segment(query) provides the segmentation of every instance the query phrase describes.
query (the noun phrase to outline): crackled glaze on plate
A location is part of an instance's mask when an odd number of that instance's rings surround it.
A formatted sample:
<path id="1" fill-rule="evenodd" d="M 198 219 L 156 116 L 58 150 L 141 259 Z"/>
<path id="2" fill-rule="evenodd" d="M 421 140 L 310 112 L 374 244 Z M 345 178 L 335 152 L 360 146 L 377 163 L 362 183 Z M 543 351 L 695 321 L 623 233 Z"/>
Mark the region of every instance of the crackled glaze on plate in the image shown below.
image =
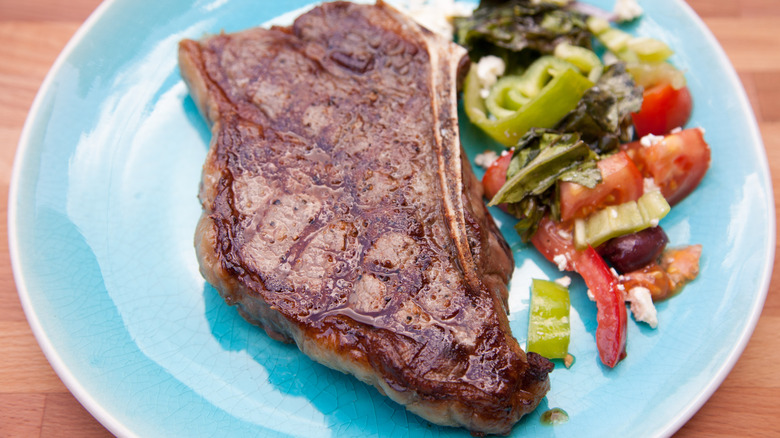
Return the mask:
<path id="1" fill-rule="evenodd" d="M 463 436 L 467 431 L 432 426 L 356 380 L 312 362 L 293 346 L 277 343 L 239 317 L 199 275 L 191 238 L 201 209 L 196 194 L 210 135 L 178 74 L 175 49 L 180 38 L 245 29 L 306 6 L 307 2 L 201 1 L 114 1 L 103 4 L 78 32 L 53 67 L 35 101 L 21 139 L 10 192 L 9 233 L 15 276 L 27 317 L 49 361 L 72 392 L 111 432 L 125 436 Z M 738 78 L 710 33 L 687 6 L 676 0 L 659 0 L 643 4 L 647 16 L 630 30 L 666 40 L 677 52 L 672 61 L 686 72 L 695 103 L 691 124 L 704 126 L 713 151 L 712 168 L 700 187 L 662 222 L 673 244 L 704 244 L 701 275 L 683 294 L 659 306 L 660 327 L 655 330 L 629 322 L 628 357 L 613 371 L 600 366 L 594 343 L 595 309 L 579 279 L 572 286 L 572 352 L 578 360 L 570 370 L 559 366 L 552 375 L 552 390 L 538 410 L 519 423 L 512 435 L 565 436 L 669 435 L 687 421 L 723 380 L 743 349 L 758 318 L 768 286 L 774 250 L 774 207 L 765 155 L 756 124 Z M 496 210 L 495 215 L 516 254 L 517 266 L 511 290 L 511 326 L 516 337 L 524 345 L 530 277 L 560 277 L 556 269 L 518 241 L 511 218 Z M 491 142 L 466 123 L 462 123 L 463 142 L 471 158 Z M 552 406 L 566 409 L 571 420 L 553 427 L 541 425 L 540 414 Z M 600 0 L 592 3 L 610 9 L 612 1 Z"/>

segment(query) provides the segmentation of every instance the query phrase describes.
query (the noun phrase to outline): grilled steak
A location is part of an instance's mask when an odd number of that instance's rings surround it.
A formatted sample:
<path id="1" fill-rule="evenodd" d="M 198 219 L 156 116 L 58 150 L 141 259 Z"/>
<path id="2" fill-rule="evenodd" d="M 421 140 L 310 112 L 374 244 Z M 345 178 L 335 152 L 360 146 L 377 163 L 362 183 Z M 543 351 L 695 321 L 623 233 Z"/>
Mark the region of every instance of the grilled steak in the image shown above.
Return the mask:
<path id="1" fill-rule="evenodd" d="M 506 313 L 507 285 L 514 265 L 511 253 L 482 202 L 482 189 L 460 147 L 456 108 L 456 83 L 466 51 L 421 27 L 386 4 L 362 5 L 341 2 L 324 4 L 299 17 L 291 27 L 260 28 L 180 42 L 180 69 L 200 110 L 211 125 L 213 138 L 203 172 L 200 196 L 204 211 L 196 231 L 196 248 L 203 276 L 248 320 L 260 326 L 274 339 L 294 343 L 312 359 L 357 377 L 431 422 L 468 428 L 472 433 L 506 434 L 523 415 L 533 410 L 547 392 L 552 364 L 536 354 L 524 354 L 511 334 Z"/>

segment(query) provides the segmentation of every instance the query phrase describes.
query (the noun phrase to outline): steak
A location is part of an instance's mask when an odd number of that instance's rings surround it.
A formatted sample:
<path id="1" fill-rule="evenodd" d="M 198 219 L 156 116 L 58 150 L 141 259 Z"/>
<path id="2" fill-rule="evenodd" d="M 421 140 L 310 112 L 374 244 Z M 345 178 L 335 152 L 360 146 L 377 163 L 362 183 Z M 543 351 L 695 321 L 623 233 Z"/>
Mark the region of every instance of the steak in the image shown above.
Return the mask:
<path id="1" fill-rule="evenodd" d="M 194 100 L 211 127 L 212 140 L 203 170 L 200 197 L 204 211 L 196 229 L 195 244 L 202 275 L 245 319 L 261 327 L 274 339 L 296 343 L 302 352 L 322 364 L 353 375 L 432 423 L 464 427 L 476 434 L 507 434 L 523 415 L 533 410 L 548 391 L 551 363 L 537 354 L 523 352 L 511 334 L 507 316 L 507 287 L 514 265 L 512 254 L 482 201 L 482 190 L 460 145 L 457 118 L 457 82 L 467 64 L 466 50 L 421 27 L 386 4 L 364 5 L 341 2 L 320 5 L 296 19 L 291 27 L 260 28 L 180 42 L 179 65 Z"/>

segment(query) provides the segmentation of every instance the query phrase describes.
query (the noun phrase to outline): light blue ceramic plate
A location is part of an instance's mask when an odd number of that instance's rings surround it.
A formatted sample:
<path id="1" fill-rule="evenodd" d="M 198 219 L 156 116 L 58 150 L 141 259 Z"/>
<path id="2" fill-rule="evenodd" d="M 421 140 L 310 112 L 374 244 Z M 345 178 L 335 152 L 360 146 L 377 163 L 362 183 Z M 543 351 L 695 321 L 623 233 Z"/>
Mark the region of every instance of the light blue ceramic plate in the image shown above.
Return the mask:
<path id="1" fill-rule="evenodd" d="M 294 347 L 277 343 L 239 317 L 199 275 L 191 237 L 201 209 L 195 196 L 210 135 L 179 76 L 175 49 L 180 38 L 248 28 L 305 5 L 308 0 L 289 2 L 259 2 L 251 0 L 167 1 L 114 0 L 102 5 L 73 38 L 50 72 L 34 104 L 22 136 L 12 182 L 9 217 L 11 252 L 19 293 L 31 325 L 49 361 L 76 397 L 116 435 L 169 437 L 294 435 L 299 436 L 469 436 L 465 431 L 434 426 L 410 414 L 362 383 L 310 361 Z M 704 126 L 713 151 L 712 167 L 700 188 L 662 222 L 674 244 L 704 243 L 701 275 L 680 296 L 660 305 L 660 327 L 654 331 L 630 321 L 628 356 L 614 371 L 601 367 L 594 347 L 595 311 L 580 282 L 573 283 L 573 353 L 578 360 L 572 369 L 558 368 L 552 375 L 552 390 L 539 409 L 517 425 L 514 435 L 567 436 L 669 435 L 691 417 L 723 380 L 742 351 L 760 314 L 771 272 L 775 237 L 773 197 L 765 155 L 757 126 L 739 81 L 718 44 L 693 12 L 679 0 L 644 1 L 647 15 L 632 31 L 666 40 L 676 51 L 673 61 L 686 71 L 696 105 L 691 124 Z M 516 250 L 517 270 L 512 285 L 512 331 L 523 345 L 526 337 L 528 287 L 531 276 L 557 278 L 557 270 L 517 242 L 511 219 L 498 212 L 504 233 Z M 539 415 L 548 408 L 561 407 L 571 415 L 569 423 L 553 427 L 541 425 Z M 472 158 L 484 137 L 464 125 L 464 141 Z M 611 0 L 594 2 L 611 9 Z"/>

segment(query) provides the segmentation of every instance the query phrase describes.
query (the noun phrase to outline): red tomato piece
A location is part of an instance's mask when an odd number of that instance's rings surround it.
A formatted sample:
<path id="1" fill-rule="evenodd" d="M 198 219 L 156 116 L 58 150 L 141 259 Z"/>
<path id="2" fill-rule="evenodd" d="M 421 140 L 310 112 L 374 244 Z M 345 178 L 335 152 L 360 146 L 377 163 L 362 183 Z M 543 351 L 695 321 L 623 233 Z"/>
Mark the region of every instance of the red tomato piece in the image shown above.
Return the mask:
<path id="1" fill-rule="evenodd" d="M 695 189 L 701 181 L 709 168 L 710 160 L 710 149 L 703 137 L 702 131 L 697 128 L 684 130 L 667 136 L 662 140 L 645 147 L 639 142 L 634 142 L 622 146 L 644 175 L 652 178 L 670 205 L 674 205 L 683 199 Z"/>
<path id="2" fill-rule="evenodd" d="M 573 232 L 571 223 L 566 224 L 558 223 L 546 216 L 539 224 L 537 230 L 531 238 L 531 242 L 540 253 L 549 261 L 558 265 L 560 270 L 574 270 L 570 262 L 572 255 L 576 250 L 573 243 Z"/>
<path id="3" fill-rule="evenodd" d="M 666 134 L 676 128 L 684 126 L 690 117 L 692 110 L 692 99 L 689 89 L 685 86 L 679 89 L 675 89 L 668 83 L 664 82 L 646 89 L 643 94 L 643 101 L 640 111 L 631 115 L 638 136 L 642 137 L 648 134 L 661 135 Z"/>
<path id="4" fill-rule="evenodd" d="M 618 288 L 618 281 L 599 254 L 591 247 L 581 251 L 575 249 L 571 235 L 571 228 L 545 217 L 540 223 L 537 231 L 531 239 L 532 243 L 543 256 L 563 269 L 576 271 L 583 279 L 595 298 L 597 309 L 597 317 L 596 344 L 602 363 L 609 367 L 613 367 L 626 356 L 627 324 L 627 315 L 623 293 Z"/>
<path id="5" fill-rule="evenodd" d="M 621 152 L 598 161 L 598 167 L 602 175 L 602 182 L 591 189 L 573 182 L 564 182 L 560 184 L 561 221 L 566 221 L 576 218 L 584 217 L 597 210 L 612 205 L 617 205 L 638 199 L 643 194 L 643 176 L 637 167 L 625 152 Z"/>
<path id="6" fill-rule="evenodd" d="M 492 199 L 501 188 L 506 181 L 507 170 L 513 154 L 513 149 L 502 151 L 498 159 L 497 159 L 487 168 L 482 180 L 485 195 L 488 199 Z"/>
<path id="7" fill-rule="evenodd" d="M 625 274 L 621 277 L 625 290 L 628 291 L 635 287 L 643 287 L 649 290 L 654 302 L 664 300 L 680 292 L 684 285 L 698 276 L 699 270 L 699 265 L 702 249 L 702 245 L 692 245 L 681 248 L 668 249 L 662 254 L 660 264 L 653 262 L 637 270 Z"/>
<path id="8" fill-rule="evenodd" d="M 597 305 L 597 320 L 596 339 L 597 347 L 602 363 L 611 368 L 626 356 L 627 328 L 627 314 L 624 295 L 619 289 L 619 283 L 608 267 L 606 263 L 590 245 L 585 251 L 579 251 L 575 261 L 575 270 L 580 274 L 593 295 Z"/>

